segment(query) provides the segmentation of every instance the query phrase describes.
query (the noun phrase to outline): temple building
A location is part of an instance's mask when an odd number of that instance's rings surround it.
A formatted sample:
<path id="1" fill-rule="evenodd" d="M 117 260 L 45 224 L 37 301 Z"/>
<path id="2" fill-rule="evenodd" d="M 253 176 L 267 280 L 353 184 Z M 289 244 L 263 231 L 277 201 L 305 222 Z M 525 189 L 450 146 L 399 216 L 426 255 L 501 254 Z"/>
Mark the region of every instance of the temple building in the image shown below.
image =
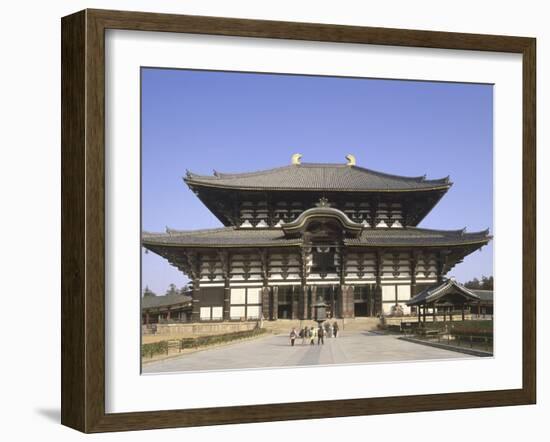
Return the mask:
<path id="1" fill-rule="evenodd" d="M 186 322 L 190 319 L 190 315 L 192 310 L 192 297 L 181 294 L 176 295 L 154 296 L 144 296 L 141 301 L 142 323 L 144 325 L 154 324 L 164 322 Z"/>
<path id="2" fill-rule="evenodd" d="M 448 272 L 466 256 L 492 240 L 488 230 L 468 233 L 464 230 L 439 230 L 420 228 L 419 224 L 452 186 L 449 178 L 403 177 L 358 167 L 354 155 L 347 155 L 347 163 L 337 164 L 301 163 L 301 155 L 295 154 L 290 165 L 256 172 L 231 174 L 215 172 L 209 177 L 188 172 L 183 181 L 220 221 L 224 227 L 191 231 L 167 229 L 165 233 L 142 232 L 142 247 L 163 257 L 188 276 L 192 283 L 192 321 L 279 319 L 312 319 L 315 306 L 324 305 L 329 317 L 338 318 L 400 314 L 417 314 L 418 305 L 406 303 L 426 289 L 443 283 Z"/>
<path id="3" fill-rule="evenodd" d="M 452 321 L 454 313 L 458 312 L 461 320 L 465 320 L 465 314 L 475 315 L 476 319 L 484 318 L 482 319 L 492 318 L 493 312 L 493 290 L 480 290 L 470 289 L 457 282 L 451 278 L 444 281 L 437 285 L 432 286 L 425 289 L 411 298 L 406 304 L 417 307 L 418 321 L 425 323 L 427 315 L 431 315 L 434 322 L 438 316 L 443 315 L 444 322 L 448 319 Z"/>

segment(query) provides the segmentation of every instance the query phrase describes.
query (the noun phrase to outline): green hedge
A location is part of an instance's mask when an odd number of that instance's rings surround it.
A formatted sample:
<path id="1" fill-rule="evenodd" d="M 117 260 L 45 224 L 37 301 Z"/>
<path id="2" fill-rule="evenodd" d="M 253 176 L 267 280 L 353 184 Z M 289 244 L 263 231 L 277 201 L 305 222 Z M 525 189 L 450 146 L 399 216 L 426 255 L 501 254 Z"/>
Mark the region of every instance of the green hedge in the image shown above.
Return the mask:
<path id="1" fill-rule="evenodd" d="M 224 343 L 256 336 L 267 333 L 265 329 L 256 329 L 252 330 L 242 331 L 223 334 L 203 336 L 192 338 L 185 338 L 177 340 L 171 340 L 171 342 L 179 342 L 178 346 L 180 350 L 184 349 L 195 348 Z M 160 341 L 154 343 L 142 344 L 141 349 L 141 353 L 142 357 L 147 356 L 151 358 L 155 355 L 160 354 L 168 354 L 169 341 Z"/>
<path id="2" fill-rule="evenodd" d="M 182 349 L 202 347 L 242 339 L 264 334 L 267 331 L 264 329 L 256 329 L 252 330 L 242 331 L 224 334 L 201 336 L 193 338 L 185 338 L 180 340 L 180 348 Z"/>
<path id="3" fill-rule="evenodd" d="M 450 334 L 457 336 L 471 336 L 492 337 L 493 335 L 493 331 L 492 329 L 473 327 L 463 327 L 465 328 L 452 329 Z"/>
<path id="4" fill-rule="evenodd" d="M 152 358 L 155 354 L 168 354 L 168 341 L 160 341 L 158 342 L 150 343 L 146 344 L 142 344 L 141 349 L 141 356 L 143 357 L 147 356 Z"/>

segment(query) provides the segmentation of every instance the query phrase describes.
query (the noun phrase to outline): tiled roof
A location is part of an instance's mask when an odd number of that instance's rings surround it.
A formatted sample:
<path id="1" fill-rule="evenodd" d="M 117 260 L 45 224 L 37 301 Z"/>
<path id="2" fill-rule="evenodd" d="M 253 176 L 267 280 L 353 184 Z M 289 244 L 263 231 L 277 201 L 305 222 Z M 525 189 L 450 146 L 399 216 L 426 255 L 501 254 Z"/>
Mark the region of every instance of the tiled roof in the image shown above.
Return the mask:
<path id="1" fill-rule="evenodd" d="M 301 163 L 256 172 L 231 174 L 215 172 L 211 175 L 199 175 L 188 171 L 184 181 L 191 186 L 204 186 L 239 189 L 294 190 L 333 191 L 407 191 L 437 189 L 447 189 L 451 184 L 448 177 L 440 179 L 428 180 L 424 176 L 416 177 L 407 177 L 388 174 L 352 165 L 341 164 L 313 163 Z"/>
<path id="2" fill-rule="evenodd" d="M 141 309 L 154 308 L 167 307 L 167 306 L 185 303 L 191 302 L 192 300 L 191 296 L 183 295 L 167 295 L 163 296 L 145 296 L 141 298 Z"/>
<path id="3" fill-rule="evenodd" d="M 150 244 L 165 245 L 204 246 L 232 246 L 283 245 L 288 243 L 293 244 L 299 243 L 300 240 L 286 238 L 282 229 L 266 228 L 262 228 L 240 229 L 232 226 L 219 228 L 198 230 L 189 230 L 191 231 L 167 229 L 166 233 L 154 233 L 144 232 L 142 235 L 142 242 L 145 247 Z"/>
<path id="4" fill-rule="evenodd" d="M 491 290 L 485 290 L 469 289 L 473 292 L 479 297 L 481 301 L 489 302 L 493 302 L 493 291 Z"/>
<path id="5" fill-rule="evenodd" d="M 142 243 L 145 247 L 157 245 L 199 247 L 230 246 L 234 247 L 259 246 L 301 245 L 301 238 L 287 238 L 281 228 L 252 228 L 248 229 L 232 227 L 225 227 L 221 228 L 189 231 L 167 229 L 167 233 L 156 233 L 142 232 Z M 487 243 L 491 238 L 487 231 L 467 233 L 463 230 L 438 230 L 408 227 L 406 228 L 365 228 L 358 238 L 348 238 L 344 242 L 351 246 L 433 246 L 456 245 L 478 243 Z"/>
<path id="6" fill-rule="evenodd" d="M 425 289 L 406 302 L 407 305 L 422 305 L 426 303 L 434 302 L 449 293 L 461 293 L 466 298 L 472 300 L 480 300 L 479 296 L 471 290 L 466 288 L 461 284 L 452 279 L 448 279 L 440 284 Z"/>
<path id="7" fill-rule="evenodd" d="M 405 246 L 424 245 L 442 246 L 446 245 L 488 242 L 491 238 L 488 234 L 488 230 L 477 232 L 467 233 L 465 229 L 457 230 L 440 230 L 410 227 L 404 228 L 367 228 L 363 230 L 359 238 L 346 240 L 349 245 L 390 246 L 401 245 Z"/>

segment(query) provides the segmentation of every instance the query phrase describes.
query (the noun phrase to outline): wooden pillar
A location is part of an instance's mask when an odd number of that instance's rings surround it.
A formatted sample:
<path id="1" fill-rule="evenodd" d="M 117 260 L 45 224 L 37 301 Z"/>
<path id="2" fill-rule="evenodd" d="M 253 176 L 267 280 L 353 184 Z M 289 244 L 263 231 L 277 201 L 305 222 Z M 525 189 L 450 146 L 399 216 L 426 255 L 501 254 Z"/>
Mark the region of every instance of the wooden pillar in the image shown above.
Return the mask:
<path id="1" fill-rule="evenodd" d="M 465 308 L 463 303 L 461 306 L 461 311 L 462 321 L 466 320 L 465 319 Z"/>
<path id="2" fill-rule="evenodd" d="M 191 319 L 194 323 L 200 321 L 200 283 L 201 275 L 200 254 L 193 252 L 185 252 L 182 262 L 178 262 L 178 267 L 181 266 L 186 274 L 190 277 L 193 282 L 192 299 L 192 310 Z"/>
<path id="3" fill-rule="evenodd" d="M 435 303 L 433 304 L 432 305 L 432 312 L 433 320 L 432 322 L 436 323 L 436 307 Z"/>
<path id="4" fill-rule="evenodd" d="M 292 288 L 292 292 L 291 313 L 291 319 L 298 319 L 299 300 L 300 292 L 300 287 L 298 286 L 294 286 L 293 284 Z"/>
<path id="5" fill-rule="evenodd" d="M 317 286 L 313 285 L 312 287 L 311 285 L 311 300 L 309 308 L 308 317 L 313 320 L 315 314 L 314 310 L 314 306 L 317 301 Z"/>
<path id="6" fill-rule="evenodd" d="M 147 310 L 145 313 L 145 325 L 148 325 L 149 323 L 149 313 Z"/>
<path id="7" fill-rule="evenodd" d="M 344 318 L 345 317 L 354 318 L 355 316 L 354 301 L 354 296 L 355 286 L 350 285 L 345 287 L 347 288 L 346 292 L 346 310 Z"/>
<path id="8" fill-rule="evenodd" d="M 443 319 L 445 323 L 446 321 L 446 311 L 447 307 L 443 307 L 443 314 L 444 318 Z"/>
<path id="9" fill-rule="evenodd" d="M 229 321 L 230 319 L 230 297 L 231 293 L 230 284 L 229 278 L 225 278 L 224 286 L 223 303 L 223 311 L 222 313 L 224 322 L 225 321 Z"/>
<path id="10" fill-rule="evenodd" d="M 381 285 L 375 285 L 374 292 L 374 316 L 377 316 L 382 315 L 383 311 L 382 302 L 382 289 Z"/>
<path id="11" fill-rule="evenodd" d="M 271 317 L 274 321 L 278 319 L 278 288 L 276 285 L 272 290 L 272 302 Z"/>
<path id="12" fill-rule="evenodd" d="M 340 284 L 339 288 L 340 288 L 339 298 L 338 299 L 337 312 L 337 316 L 341 318 L 345 317 L 347 298 L 347 286 Z"/>
<path id="13" fill-rule="evenodd" d="M 200 298 L 199 300 L 200 292 L 200 282 L 198 279 L 193 281 L 193 286 L 192 297 L 193 295 L 192 304 L 192 311 L 191 318 L 193 322 L 197 322 L 200 321 Z"/>
<path id="14" fill-rule="evenodd" d="M 421 319 L 421 309 L 420 305 L 417 305 L 417 309 L 418 321 L 420 325 Z"/>
<path id="15" fill-rule="evenodd" d="M 453 320 L 453 315 L 452 311 L 453 313 L 452 308 L 454 307 L 450 306 L 449 309 L 449 319 L 451 323 Z"/>
<path id="16" fill-rule="evenodd" d="M 308 256 L 312 249 L 308 247 L 302 247 L 300 253 L 300 272 L 302 291 L 301 289 L 302 303 L 302 308 L 300 313 L 301 319 L 308 319 L 308 307 L 309 309 L 308 300 L 308 288 L 307 284 L 308 268 Z"/>
<path id="17" fill-rule="evenodd" d="M 262 285 L 261 294 L 262 311 L 261 314 L 263 318 L 267 320 L 271 319 L 270 314 L 270 303 L 269 294 L 270 290 L 268 284 L 270 274 L 269 269 L 269 255 L 266 249 L 259 249 L 259 258 L 261 266 Z M 271 227 L 271 220 L 268 220 L 268 223 Z"/>
<path id="18" fill-rule="evenodd" d="M 230 320 L 230 287 L 231 269 L 230 256 L 227 251 L 220 251 L 218 254 L 218 258 L 221 264 L 222 272 L 224 280 L 223 308 L 222 313 L 222 318 L 225 322 Z"/>
<path id="19" fill-rule="evenodd" d="M 308 286 L 304 284 L 301 287 L 301 302 L 300 319 L 307 319 L 308 305 Z"/>
<path id="20" fill-rule="evenodd" d="M 270 294 L 271 290 L 270 287 L 264 286 L 262 289 L 262 314 L 265 320 L 272 320 L 270 313 Z"/>
<path id="21" fill-rule="evenodd" d="M 338 308 L 335 316 L 342 318 L 350 318 L 354 316 L 353 293 L 353 287 L 346 285 L 346 275 L 347 253 L 344 245 L 341 245 L 337 250 L 339 255 L 340 265 L 338 273 L 339 273 L 339 279 Z M 331 304 L 334 305 L 334 292 L 331 295 Z M 333 292 L 335 289 L 333 286 Z"/>
<path id="22" fill-rule="evenodd" d="M 338 304 L 339 308 L 337 312 L 340 318 L 351 318 L 354 316 L 353 305 L 353 287 L 346 285 L 341 285 L 340 287 L 339 300 Z"/>
<path id="23" fill-rule="evenodd" d="M 425 325 L 426 319 L 426 304 L 424 304 L 423 307 L 423 321 Z"/>
<path id="24" fill-rule="evenodd" d="M 419 258 L 419 252 L 414 250 L 411 254 L 410 263 L 411 286 L 411 298 L 415 296 L 417 293 L 417 283 L 416 276 Z"/>
<path id="25" fill-rule="evenodd" d="M 382 297 L 382 291 L 381 282 L 383 262 L 383 250 L 379 249 L 376 254 L 376 267 L 375 272 L 376 280 L 374 301 L 375 307 L 375 316 L 383 314 Z"/>
<path id="26" fill-rule="evenodd" d="M 375 316 L 375 286 L 374 286 L 370 284 L 368 286 L 368 298 L 367 296 L 368 304 L 368 316 L 372 317 Z"/>
<path id="27" fill-rule="evenodd" d="M 332 317 L 335 318 L 336 316 L 336 311 L 335 296 L 335 292 L 336 288 L 333 286 L 331 287 L 330 298 L 330 305 Z M 341 290 L 340 296 L 343 296 L 342 292 Z"/>

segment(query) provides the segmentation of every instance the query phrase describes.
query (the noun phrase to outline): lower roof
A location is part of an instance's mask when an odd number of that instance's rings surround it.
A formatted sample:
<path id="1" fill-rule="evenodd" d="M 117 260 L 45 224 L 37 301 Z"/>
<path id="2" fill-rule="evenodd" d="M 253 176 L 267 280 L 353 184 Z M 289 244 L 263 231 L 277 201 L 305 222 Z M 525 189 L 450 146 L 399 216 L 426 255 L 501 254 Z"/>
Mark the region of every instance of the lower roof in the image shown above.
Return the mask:
<path id="1" fill-rule="evenodd" d="M 297 246 L 302 244 L 302 238 L 287 238 L 281 228 L 251 228 L 224 227 L 220 228 L 187 231 L 167 229 L 165 233 L 158 233 L 142 232 L 142 245 L 147 248 L 151 246 L 184 247 L 194 248 L 211 247 L 221 248 L 230 247 L 266 247 Z M 344 238 L 344 244 L 351 246 L 388 247 L 435 246 L 485 245 L 491 238 L 487 230 L 478 232 L 468 233 L 463 230 L 439 230 L 410 227 L 402 228 L 365 228 L 357 238 Z"/>
<path id="2" fill-rule="evenodd" d="M 141 298 L 141 307 L 142 309 L 167 307 L 175 305 L 186 304 L 192 302 L 192 296 L 178 294 L 176 295 L 150 296 L 145 296 Z"/>
<path id="3" fill-rule="evenodd" d="M 451 293 L 456 293 L 463 297 L 467 302 L 480 301 L 480 297 L 478 294 L 452 279 L 447 279 L 441 283 L 425 289 L 406 302 L 408 306 L 429 304 L 436 302 L 440 299 Z"/>
<path id="4" fill-rule="evenodd" d="M 493 301 L 493 290 L 489 290 L 469 289 L 478 296 L 482 302 L 492 303 Z"/>

